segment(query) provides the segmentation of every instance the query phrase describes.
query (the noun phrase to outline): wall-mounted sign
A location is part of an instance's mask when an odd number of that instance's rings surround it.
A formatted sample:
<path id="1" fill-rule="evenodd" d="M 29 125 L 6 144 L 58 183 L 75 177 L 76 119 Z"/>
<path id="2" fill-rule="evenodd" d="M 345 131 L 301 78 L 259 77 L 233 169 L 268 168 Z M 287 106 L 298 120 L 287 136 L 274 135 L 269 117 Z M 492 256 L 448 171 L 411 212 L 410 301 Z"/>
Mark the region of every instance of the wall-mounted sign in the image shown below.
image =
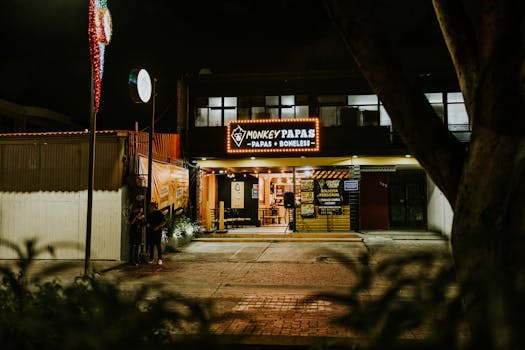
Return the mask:
<path id="1" fill-rule="evenodd" d="M 145 69 L 132 69 L 129 76 L 128 82 L 130 90 L 130 94 L 132 99 L 135 103 L 146 103 L 149 101 L 152 94 L 152 84 L 151 79 L 148 73 Z"/>
<path id="2" fill-rule="evenodd" d="M 300 213 L 302 217 L 315 217 L 315 207 L 314 202 L 315 198 L 314 191 L 314 179 L 300 179 L 300 196 L 301 200 Z"/>
<path id="3" fill-rule="evenodd" d="M 342 179 L 316 179 L 317 185 L 317 192 L 316 196 L 318 207 L 318 211 L 319 215 L 342 215 L 343 196 L 342 195 Z"/>
<path id="4" fill-rule="evenodd" d="M 244 208 L 244 182 L 238 181 L 235 181 L 231 182 L 231 208 L 236 208 L 240 209 Z"/>
<path id="5" fill-rule="evenodd" d="M 252 187 L 252 199 L 258 199 L 259 197 L 259 193 L 258 184 L 253 184 Z"/>
<path id="6" fill-rule="evenodd" d="M 284 152 L 315 152 L 319 151 L 319 120 L 316 118 L 305 118 L 303 119 L 278 119 L 256 120 L 238 120 L 229 122 L 227 128 L 227 153 Z"/>
<path id="7" fill-rule="evenodd" d="M 358 180 L 345 180 L 344 183 L 344 190 L 347 191 L 357 191 L 359 188 L 359 184 Z"/>

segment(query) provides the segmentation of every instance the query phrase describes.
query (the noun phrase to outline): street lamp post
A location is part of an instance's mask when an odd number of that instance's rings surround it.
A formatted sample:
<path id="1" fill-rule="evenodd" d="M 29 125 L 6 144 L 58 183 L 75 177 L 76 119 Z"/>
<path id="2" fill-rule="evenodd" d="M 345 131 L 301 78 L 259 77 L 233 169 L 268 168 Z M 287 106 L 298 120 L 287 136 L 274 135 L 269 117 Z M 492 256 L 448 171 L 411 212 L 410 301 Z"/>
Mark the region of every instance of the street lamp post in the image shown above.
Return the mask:
<path id="1" fill-rule="evenodd" d="M 84 274 L 87 275 L 90 271 L 90 262 L 92 227 L 92 215 L 95 165 L 95 145 L 96 123 L 96 115 L 98 111 L 100 100 L 105 47 L 109 44 L 112 34 L 112 22 L 110 13 L 107 7 L 107 1 L 95 0 L 90 0 L 89 5 L 88 34 L 90 49 L 91 78 L 90 123 L 89 156 L 87 213 L 85 255 Z"/>
<path id="2" fill-rule="evenodd" d="M 92 217 L 93 197 L 94 181 L 95 149 L 96 127 L 96 114 L 94 106 L 94 100 L 93 75 L 94 73 L 92 69 L 91 90 L 90 124 L 89 152 L 88 175 L 87 205 L 86 239 L 85 249 L 84 270 L 84 274 L 87 275 L 90 271 L 91 236 L 92 232 Z"/>
<path id="3" fill-rule="evenodd" d="M 136 103 L 148 103 L 151 98 L 152 100 L 152 114 L 150 123 L 150 127 L 148 143 L 148 177 L 147 182 L 146 205 L 147 207 L 151 201 L 152 173 L 153 144 L 153 140 L 155 117 L 156 81 L 158 80 L 154 77 L 153 84 L 148 72 L 144 69 L 132 69 L 129 76 L 130 98 Z M 146 206 L 144 210 L 147 220 L 148 213 Z"/>
<path id="4" fill-rule="evenodd" d="M 146 203 L 148 206 L 151 202 L 152 194 L 152 180 L 153 146 L 153 139 L 155 124 L 155 112 L 156 90 L 156 85 L 157 79 L 153 77 L 152 105 L 152 114 L 150 124 L 150 128 L 148 142 L 148 171 L 147 190 Z"/>

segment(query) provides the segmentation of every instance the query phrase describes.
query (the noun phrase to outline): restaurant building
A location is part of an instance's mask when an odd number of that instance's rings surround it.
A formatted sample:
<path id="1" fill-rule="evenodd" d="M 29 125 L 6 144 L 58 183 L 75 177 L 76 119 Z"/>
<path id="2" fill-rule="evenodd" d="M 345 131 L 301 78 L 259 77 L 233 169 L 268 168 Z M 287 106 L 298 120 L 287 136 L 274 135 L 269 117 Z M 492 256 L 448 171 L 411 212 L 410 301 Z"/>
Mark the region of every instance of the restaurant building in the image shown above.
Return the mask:
<path id="1" fill-rule="evenodd" d="M 251 74 L 237 75 L 203 74 L 185 77 L 179 84 L 179 114 L 187 117 L 179 120 L 179 127 L 185 130 L 185 153 L 194 165 L 195 185 L 191 191 L 195 205 L 195 216 L 211 230 L 218 229 L 223 214 L 226 227 L 249 227 L 282 226 L 283 230 L 300 232 L 333 231 L 343 232 L 382 229 L 429 229 L 449 235 L 452 219 L 452 210 L 446 199 L 407 150 L 391 124 L 390 119 L 380 100 L 360 77 L 343 72 L 302 74 Z M 426 76 L 421 78 L 428 100 L 451 131 L 463 142 L 469 143 L 470 131 L 462 96 L 455 84 L 445 77 Z"/>

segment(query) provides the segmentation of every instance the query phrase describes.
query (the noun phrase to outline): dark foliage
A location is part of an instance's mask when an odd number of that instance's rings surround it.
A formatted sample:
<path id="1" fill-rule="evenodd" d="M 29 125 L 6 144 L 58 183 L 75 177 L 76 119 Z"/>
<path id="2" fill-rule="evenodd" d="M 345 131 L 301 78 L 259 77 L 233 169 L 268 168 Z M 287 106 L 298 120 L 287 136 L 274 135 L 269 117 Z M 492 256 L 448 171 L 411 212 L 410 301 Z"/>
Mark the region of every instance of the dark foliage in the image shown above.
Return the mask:
<path id="1" fill-rule="evenodd" d="M 358 277 L 356 283 L 343 293 L 320 294 L 305 301 L 318 300 L 328 300 L 346 307 L 345 315 L 333 321 L 344 326 L 352 332 L 352 343 L 347 346 L 353 349 L 463 349 L 467 350 L 490 349 L 523 349 L 523 340 L 522 328 L 525 323 L 525 314 L 515 319 L 508 316 L 517 314 L 504 309 L 503 296 L 512 296 L 511 304 L 518 310 L 523 310 L 525 298 L 525 279 L 523 274 L 514 274 L 522 277 L 515 280 L 496 272 L 490 273 L 472 268 L 460 279 L 450 257 L 439 256 L 431 253 L 422 252 L 376 262 L 367 254 L 362 255 L 357 261 L 350 261 L 345 257 L 338 257 Z M 480 286 L 492 286 L 480 293 Z"/>
<path id="2" fill-rule="evenodd" d="M 379 262 L 372 262 L 369 254 L 364 254 L 356 261 L 348 261 L 347 257 L 341 259 L 358 277 L 357 282 L 343 293 L 320 294 L 312 298 L 332 301 L 346 307 L 345 315 L 333 321 L 348 328 L 352 333 L 352 343 L 348 348 L 359 349 L 457 349 L 466 347 L 468 332 L 463 314 L 462 300 L 464 296 L 461 288 L 456 282 L 453 266 L 449 260 L 429 253 L 419 253 L 404 257 L 389 258 Z"/>
<path id="3" fill-rule="evenodd" d="M 71 267 L 69 263 L 58 263 L 50 270 L 43 270 L 37 273 L 29 273 L 36 256 L 45 251 L 54 253 L 51 247 L 38 248 L 33 240 L 25 244 L 25 250 L 9 242 L 1 241 L 2 245 L 10 247 L 18 253 L 18 259 L 12 262 L 7 262 L 0 267 L 2 282 L 0 286 L 0 342 L 2 349 L 107 349 L 111 348 L 138 349 L 161 349 L 206 347 L 221 348 L 218 340 L 208 331 L 212 318 L 210 304 L 202 304 L 162 290 L 161 286 L 141 287 L 130 292 L 123 292 L 117 283 L 105 281 L 93 275 L 77 277 L 72 283 L 64 284 L 47 278 L 57 271 Z"/>

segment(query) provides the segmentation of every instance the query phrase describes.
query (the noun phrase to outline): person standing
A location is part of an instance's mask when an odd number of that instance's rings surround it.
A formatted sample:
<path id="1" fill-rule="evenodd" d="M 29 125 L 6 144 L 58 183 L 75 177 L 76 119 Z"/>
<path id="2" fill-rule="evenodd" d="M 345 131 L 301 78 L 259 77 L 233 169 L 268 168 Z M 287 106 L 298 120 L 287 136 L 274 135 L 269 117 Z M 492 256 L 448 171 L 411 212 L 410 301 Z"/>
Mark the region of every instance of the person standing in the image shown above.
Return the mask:
<path id="1" fill-rule="evenodd" d="M 147 236 L 149 248 L 150 263 L 154 263 L 154 251 L 156 247 L 157 253 L 157 263 L 162 266 L 162 249 L 161 245 L 162 233 L 162 229 L 166 221 L 164 215 L 158 208 L 156 202 L 151 202 L 149 206 L 149 211 L 147 217 Z"/>
<path id="2" fill-rule="evenodd" d="M 130 244 L 129 259 L 130 264 L 138 265 L 139 261 L 139 254 L 142 237 L 142 231 L 145 217 L 144 212 L 142 205 L 137 205 L 133 210 L 130 216 L 129 221 L 129 242 Z"/>

